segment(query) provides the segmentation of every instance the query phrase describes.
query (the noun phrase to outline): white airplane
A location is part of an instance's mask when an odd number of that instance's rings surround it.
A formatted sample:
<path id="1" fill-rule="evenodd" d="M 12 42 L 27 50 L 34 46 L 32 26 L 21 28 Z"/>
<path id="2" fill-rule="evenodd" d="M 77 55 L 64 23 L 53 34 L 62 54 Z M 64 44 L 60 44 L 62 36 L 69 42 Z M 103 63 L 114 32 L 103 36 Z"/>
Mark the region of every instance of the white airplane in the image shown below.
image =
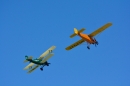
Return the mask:
<path id="1" fill-rule="evenodd" d="M 28 73 L 30 73 L 34 71 L 34 70 L 40 66 L 41 66 L 40 70 L 43 71 L 43 67 L 45 66 L 49 66 L 49 64 L 51 64 L 46 61 L 54 55 L 55 54 L 51 52 L 57 47 L 55 46 L 53 46 L 51 47 L 47 50 L 37 59 L 32 59 L 32 56 L 28 57 L 29 56 L 25 56 L 26 60 L 23 62 L 28 62 L 29 60 L 30 64 L 25 67 L 24 70 L 28 70 Z"/>

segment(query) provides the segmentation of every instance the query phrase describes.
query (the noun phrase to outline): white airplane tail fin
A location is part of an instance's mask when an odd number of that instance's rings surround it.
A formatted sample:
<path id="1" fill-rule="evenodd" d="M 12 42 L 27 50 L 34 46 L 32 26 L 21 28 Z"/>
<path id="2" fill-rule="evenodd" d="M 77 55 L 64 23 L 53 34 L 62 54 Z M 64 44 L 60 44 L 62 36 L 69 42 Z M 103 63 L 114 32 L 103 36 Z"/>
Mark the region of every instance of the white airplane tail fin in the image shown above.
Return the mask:
<path id="1" fill-rule="evenodd" d="M 72 38 L 77 35 L 79 34 L 77 33 L 80 33 L 84 31 L 85 29 L 86 28 L 82 28 L 82 29 L 78 31 L 75 27 L 74 29 L 74 33 L 69 37 Z"/>
<path id="2" fill-rule="evenodd" d="M 29 56 L 25 56 L 26 60 L 24 60 L 24 64 L 26 62 L 28 62 L 28 60 L 32 60 L 32 56 L 28 57 Z"/>

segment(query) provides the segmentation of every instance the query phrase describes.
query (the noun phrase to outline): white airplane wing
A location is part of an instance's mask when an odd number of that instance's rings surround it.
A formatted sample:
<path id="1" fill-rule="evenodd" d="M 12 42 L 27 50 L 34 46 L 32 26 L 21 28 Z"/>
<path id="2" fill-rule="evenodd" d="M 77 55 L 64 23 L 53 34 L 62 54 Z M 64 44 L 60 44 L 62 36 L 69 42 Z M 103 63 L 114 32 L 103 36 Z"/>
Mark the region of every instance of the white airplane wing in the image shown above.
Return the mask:
<path id="1" fill-rule="evenodd" d="M 56 47 L 57 46 L 53 46 L 51 47 L 42 54 L 38 59 L 42 59 L 41 60 L 48 54 L 52 52 L 52 49 L 53 51 Z"/>
<path id="2" fill-rule="evenodd" d="M 36 66 L 32 68 L 32 69 L 27 72 L 27 73 L 31 73 L 32 72 L 41 65 L 36 65 Z"/>
<path id="3" fill-rule="evenodd" d="M 40 62 L 43 63 L 45 62 L 55 54 L 52 53 L 48 55 L 47 55 L 45 59 Z"/>
<path id="4" fill-rule="evenodd" d="M 24 70 L 26 70 L 30 68 L 35 64 L 33 63 L 31 63 L 25 67 Z"/>

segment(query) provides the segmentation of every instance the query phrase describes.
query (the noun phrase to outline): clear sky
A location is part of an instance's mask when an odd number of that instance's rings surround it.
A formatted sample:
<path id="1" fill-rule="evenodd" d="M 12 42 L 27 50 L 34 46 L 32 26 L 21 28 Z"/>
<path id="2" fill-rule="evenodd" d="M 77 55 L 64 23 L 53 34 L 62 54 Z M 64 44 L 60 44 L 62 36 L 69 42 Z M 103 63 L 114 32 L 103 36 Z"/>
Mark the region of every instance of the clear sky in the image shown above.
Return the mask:
<path id="1" fill-rule="evenodd" d="M 1 58 L 0 63 L 1 67 L 0 72 L 0 86 L 130 86 L 130 33 L 130 0 L 0 0 L 0 56 Z M 85 33 L 89 34 L 95 30 L 99 28 L 108 22 L 112 22 L 114 24 L 96 37 L 99 43 L 100 44 L 96 47 L 92 45 L 90 50 L 87 49 L 87 44 L 85 43 L 69 51 L 66 51 L 65 48 L 66 47 L 80 39 L 81 38 L 77 36 L 72 39 L 68 37 L 73 33 L 73 28 L 76 27 L 77 29 L 86 28 Z M 33 56 L 33 58 L 37 58 L 46 50 L 53 45 L 57 46 L 54 51 L 55 55 L 48 61 L 52 64 L 48 67 L 44 67 L 43 73 L 39 68 L 32 73 L 27 75 L 27 71 L 23 70 L 24 67 L 30 63 L 22 63 L 25 59 L 24 55 Z"/>

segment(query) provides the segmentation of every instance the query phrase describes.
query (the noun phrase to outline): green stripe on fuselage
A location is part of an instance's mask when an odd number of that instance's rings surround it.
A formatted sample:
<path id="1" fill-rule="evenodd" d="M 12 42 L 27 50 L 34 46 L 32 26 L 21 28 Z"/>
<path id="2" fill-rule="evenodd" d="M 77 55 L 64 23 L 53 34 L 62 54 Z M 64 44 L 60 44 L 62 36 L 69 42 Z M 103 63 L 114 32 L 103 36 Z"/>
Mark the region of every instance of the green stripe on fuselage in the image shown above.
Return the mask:
<path id="1" fill-rule="evenodd" d="M 30 62 L 37 64 L 42 64 L 40 62 L 43 60 L 35 59 Z"/>

